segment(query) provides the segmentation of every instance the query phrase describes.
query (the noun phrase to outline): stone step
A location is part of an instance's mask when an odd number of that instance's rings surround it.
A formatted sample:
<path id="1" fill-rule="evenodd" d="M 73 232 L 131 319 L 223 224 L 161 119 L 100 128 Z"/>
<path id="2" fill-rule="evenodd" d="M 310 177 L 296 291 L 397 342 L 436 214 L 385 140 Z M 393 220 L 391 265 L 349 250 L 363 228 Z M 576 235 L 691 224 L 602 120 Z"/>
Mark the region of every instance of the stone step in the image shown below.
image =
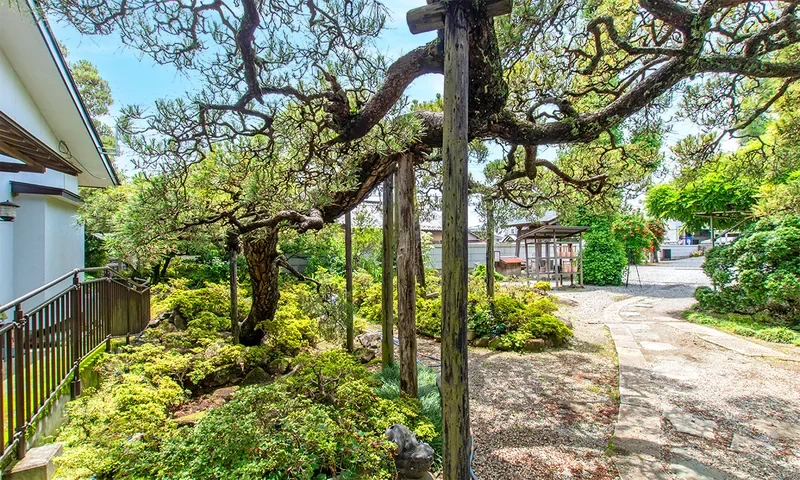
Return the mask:
<path id="1" fill-rule="evenodd" d="M 54 475 L 56 469 L 54 459 L 62 454 L 63 443 L 54 443 L 30 449 L 26 454 L 24 458 L 15 464 L 8 474 L 3 476 L 10 480 L 50 480 Z"/>

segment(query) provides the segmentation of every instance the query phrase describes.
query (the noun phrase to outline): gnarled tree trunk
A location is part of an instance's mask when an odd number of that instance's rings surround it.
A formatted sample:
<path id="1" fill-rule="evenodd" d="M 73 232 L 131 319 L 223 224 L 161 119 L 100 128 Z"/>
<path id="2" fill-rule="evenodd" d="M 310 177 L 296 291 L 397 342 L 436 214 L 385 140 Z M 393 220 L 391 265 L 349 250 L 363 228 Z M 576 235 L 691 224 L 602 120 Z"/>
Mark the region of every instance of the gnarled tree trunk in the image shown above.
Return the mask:
<path id="1" fill-rule="evenodd" d="M 280 296 L 278 283 L 280 268 L 276 262 L 278 255 L 278 229 L 263 229 L 256 235 L 242 237 L 243 252 L 247 262 L 250 276 L 252 292 L 252 307 L 247 317 L 240 327 L 240 342 L 244 345 L 258 345 L 266 334 L 260 326 L 265 321 L 272 320 L 277 310 Z"/>

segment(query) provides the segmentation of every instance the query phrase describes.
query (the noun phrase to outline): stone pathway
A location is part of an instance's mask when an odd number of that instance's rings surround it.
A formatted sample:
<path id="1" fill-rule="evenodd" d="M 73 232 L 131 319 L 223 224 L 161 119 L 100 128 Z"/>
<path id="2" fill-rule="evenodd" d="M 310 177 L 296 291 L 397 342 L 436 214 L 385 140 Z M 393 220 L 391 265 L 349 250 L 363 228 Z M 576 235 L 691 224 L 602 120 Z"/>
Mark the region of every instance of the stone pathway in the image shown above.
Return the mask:
<path id="1" fill-rule="evenodd" d="M 614 437 L 614 446 L 621 480 L 657 479 L 764 479 L 787 480 L 800 478 L 800 357 L 703 326 L 681 321 L 678 314 L 693 304 L 692 298 L 665 298 L 639 296 L 612 303 L 597 320 L 608 326 L 618 353 L 620 381 L 620 411 Z"/>

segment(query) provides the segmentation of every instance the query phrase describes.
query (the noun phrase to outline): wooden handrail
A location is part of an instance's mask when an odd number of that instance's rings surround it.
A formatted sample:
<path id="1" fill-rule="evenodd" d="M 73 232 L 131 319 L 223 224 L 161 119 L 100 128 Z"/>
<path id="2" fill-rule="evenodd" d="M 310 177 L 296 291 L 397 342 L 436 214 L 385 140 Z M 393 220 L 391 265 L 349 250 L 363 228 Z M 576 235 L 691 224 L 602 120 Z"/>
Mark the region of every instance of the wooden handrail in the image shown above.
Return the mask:
<path id="1" fill-rule="evenodd" d="M 28 432 L 61 394 L 68 382 L 73 397 L 81 393 L 80 363 L 93 351 L 105 345 L 106 350 L 110 350 L 112 337 L 121 336 L 130 339 L 130 335 L 141 332 L 149 322 L 150 300 L 149 285 L 125 278 L 110 266 L 76 269 L 0 307 L 0 313 L 10 311 L 9 319 L 0 323 L 0 471 L 11 459 L 24 457 L 28 443 Z M 39 305 L 26 311 L 22 303 L 70 279 L 72 283 Z M 82 281 L 80 273 L 103 272 L 104 276 Z"/>
<path id="2" fill-rule="evenodd" d="M 63 282 L 72 278 L 76 275 L 82 273 L 87 273 L 103 271 L 131 283 L 136 287 L 143 288 L 147 288 L 147 282 L 140 283 L 121 275 L 115 270 L 109 266 L 101 267 L 88 267 L 75 269 L 41 286 L 36 289 L 21 296 L 4 305 L 0 306 L 0 313 L 10 310 L 19 304 Z"/>

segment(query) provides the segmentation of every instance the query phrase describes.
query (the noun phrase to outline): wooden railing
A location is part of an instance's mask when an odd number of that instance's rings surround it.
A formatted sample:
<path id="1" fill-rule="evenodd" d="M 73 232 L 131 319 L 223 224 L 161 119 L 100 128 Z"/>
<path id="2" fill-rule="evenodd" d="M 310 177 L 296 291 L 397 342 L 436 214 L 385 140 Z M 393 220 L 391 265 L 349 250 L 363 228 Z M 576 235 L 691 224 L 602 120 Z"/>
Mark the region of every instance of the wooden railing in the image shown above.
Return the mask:
<path id="1" fill-rule="evenodd" d="M 125 336 L 141 332 L 149 322 L 150 300 L 149 286 L 124 278 L 108 267 L 75 270 L 5 305 L 0 306 L 0 314 L 5 313 L 8 318 L 0 324 L 0 444 L 0 465 L 5 465 L 12 455 L 22 459 L 27 448 L 26 434 L 68 388 L 73 397 L 81 394 L 80 362 L 101 345 L 110 350 L 110 339 L 115 336 Z M 24 312 L 23 303 L 72 278 L 71 285 L 34 308 Z M 81 280 L 82 274 L 91 273 L 103 276 L 88 280 Z"/>

